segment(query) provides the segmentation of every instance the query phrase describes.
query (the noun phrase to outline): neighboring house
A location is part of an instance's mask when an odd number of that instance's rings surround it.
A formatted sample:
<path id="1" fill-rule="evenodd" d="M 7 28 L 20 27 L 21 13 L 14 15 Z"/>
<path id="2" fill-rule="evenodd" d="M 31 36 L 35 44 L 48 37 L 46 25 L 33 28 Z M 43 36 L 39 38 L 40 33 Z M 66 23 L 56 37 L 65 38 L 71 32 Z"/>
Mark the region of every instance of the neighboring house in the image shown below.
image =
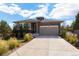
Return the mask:
<path id="1" fill-rule="evenodd" d="M 27 29 L 32 31 L 32 33 L 36 33 L 40 35 L 59 35 L 60 33 L 60 24 L 64 21 L 56 20 L 48 20 L 42 17 L 43 18 L 37 17 L 36 19 L 32 19 L 19 21 L 16 21 L 13 23 L 18 24 L 28 24 L 29 28 Z"/>

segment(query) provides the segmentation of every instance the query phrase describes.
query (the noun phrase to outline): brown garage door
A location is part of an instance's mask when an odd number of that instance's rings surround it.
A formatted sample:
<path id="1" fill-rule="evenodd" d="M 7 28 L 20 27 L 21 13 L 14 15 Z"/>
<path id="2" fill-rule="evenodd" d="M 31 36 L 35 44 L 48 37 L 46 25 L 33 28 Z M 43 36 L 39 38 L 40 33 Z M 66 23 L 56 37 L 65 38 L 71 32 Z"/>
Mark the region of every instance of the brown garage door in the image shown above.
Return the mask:
<path id="1" fill-rule="evenodd" d="M 40 26 L 40 35 L 50 35 L 57 36 L 58 34 L 58 26 Z"/>

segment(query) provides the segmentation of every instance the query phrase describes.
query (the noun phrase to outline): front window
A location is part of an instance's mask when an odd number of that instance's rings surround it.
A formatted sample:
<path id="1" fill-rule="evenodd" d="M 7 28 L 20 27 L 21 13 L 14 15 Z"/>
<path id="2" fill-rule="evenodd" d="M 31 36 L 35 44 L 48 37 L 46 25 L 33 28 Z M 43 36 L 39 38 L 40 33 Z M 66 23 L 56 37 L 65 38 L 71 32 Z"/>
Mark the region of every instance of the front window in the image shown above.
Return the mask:
<path id="1" fill-rule="evenodd" d="M 28 24 L 29 29 L 27 30 L 31 30 L 31 23 Z"/>

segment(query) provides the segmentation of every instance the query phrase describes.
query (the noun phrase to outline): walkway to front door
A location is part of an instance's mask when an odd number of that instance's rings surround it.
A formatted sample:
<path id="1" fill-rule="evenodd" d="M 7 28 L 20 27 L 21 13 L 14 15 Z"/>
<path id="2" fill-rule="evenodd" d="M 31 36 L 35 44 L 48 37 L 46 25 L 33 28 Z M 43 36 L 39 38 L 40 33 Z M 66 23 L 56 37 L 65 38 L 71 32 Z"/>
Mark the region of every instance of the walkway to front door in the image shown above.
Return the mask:
<path id="1" fill-rule="evenodd" d="M 40 36 L 36 38 L 35 38 L 31 41 L 20 48 L 11 54 L 9 55 L 12 56 L 29 56 L 27 55 L 32 56 L 73 56 L 78 55 L 79 57 L 79 50 L 74 47 L 63 39 L 59 37 L 49 36 Z"/>

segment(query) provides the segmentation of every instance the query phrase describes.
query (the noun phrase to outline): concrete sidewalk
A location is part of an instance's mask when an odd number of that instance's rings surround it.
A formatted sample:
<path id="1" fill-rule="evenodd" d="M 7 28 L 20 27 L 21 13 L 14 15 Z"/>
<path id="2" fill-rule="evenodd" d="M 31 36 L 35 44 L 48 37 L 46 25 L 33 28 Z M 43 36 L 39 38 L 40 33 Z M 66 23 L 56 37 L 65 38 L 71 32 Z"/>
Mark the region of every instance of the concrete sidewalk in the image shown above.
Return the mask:
<path id="1" fill-rule="evenodd" d="M 40 36 L 36 38 L 31 41 L 20 48 L 8 56 L 79 56 L 79 50 L 74 47 L 63 39 L 58 37 L 50 36 Z"/>

